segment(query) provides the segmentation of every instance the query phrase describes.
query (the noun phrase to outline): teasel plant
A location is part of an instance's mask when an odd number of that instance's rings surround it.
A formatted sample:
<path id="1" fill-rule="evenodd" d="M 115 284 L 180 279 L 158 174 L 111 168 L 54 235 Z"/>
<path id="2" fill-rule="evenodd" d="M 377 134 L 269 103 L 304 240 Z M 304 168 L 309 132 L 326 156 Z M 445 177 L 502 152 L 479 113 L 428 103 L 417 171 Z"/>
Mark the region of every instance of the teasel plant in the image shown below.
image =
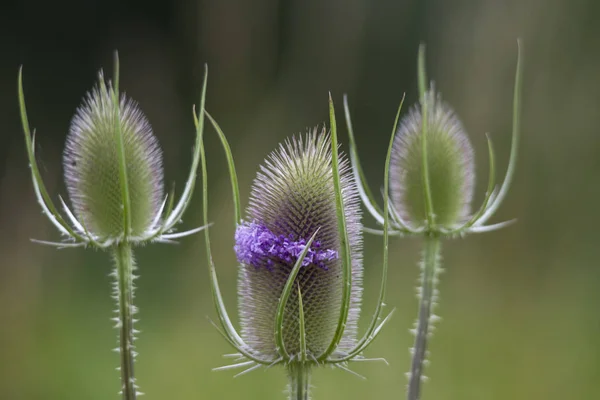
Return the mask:
<path id="1" fill-rule="evenodd" d="M 281 366 L 286 369 L 289 380 L 288 394 L 290 400 L 305 400 L 310 398 L 310 379 L 313 370 L 321 366 L 331 366 L 356 374 L 348 366 L 350 362 L 384 360 L 380 358 L 371 359 L 364 357 L 363 352 L 379 334 L 394 310 L 382 318 L 386 286 L 388 230 L 384 230 L 382 280 L 377 305 L 366 332 L 358 340 L 357 325 L 361 306 L 362 284 L 362 228 L 359 195 L 347 160 L 339 151 L 334 105 L 329 96 L 330 136 L 315 129 L 285 142 L 267 158 L 254 181 L 245 220 L 242 216 L 236 171 L 230 147 L 223 132 L 216 121 L 206 113 L 218 134 L 227 159 L 234 202 L 235 251 L 239 264 L 238 294 L 241 331 L 236 330 L 224 305 L 211 252 L 209 230 L 204 231 L 212 291 L 219 323 L 213 323 L 228 343 L 235 349 L 235 353 L 226 356 L 234 359 L 233 363 L 214 370 L 244 369 L 237 376 L 262 368 Z M 205 151 L 201 140 L 204 221 L 208 221 L 208 187 Z M 383 212 L 383 224 L 386 229 L 391 222 L 388 212 Z"/>
<path id="2" fill-rule="evenodd" d="M 112 296 L 118 305 L 113 320 L 119 332 L 118 347 L 114 350 L 120 354 L 121 393 L 123 400 L 132 400 L 141 394 L 134 373 L 134 362 L 137 354 L 135 343 L 137 331 L 134 327 L 138 310 L 134 303 L 134 282 L 137 278 L 133 247 L 150 243 L 174 243 L 181 238 L 203 230 L 204 226 L 186 231 L 175 231 L 190 202 L 195 185 L 204 119 L 202 115 L 196 117 L 196 141 L 189 175 L 179 201 L 174 202 L 174 192 L 164 196 L 163 180 L 162 153 L 148 121 L 136 102 L 119 92 L 119 58 L 115 51 L 114 60 L 114 82 L 106 81 L 101 71 L 98 84 L 87 96 L 72 119 L 64 152 L 64 177 L 72 208 L 59 196 L 62 214 L 48 192 L 42 178 L 35 156 L 35 132 L 31 133 L 25 103 L 21 66 L 18 77 L 18 94 L 21 118 L 35 195 L 44 213 L 64 238 L 59 242 L 32 240 L 35 242 L 60 248 L 85 247 L 104 250 L 112 254 L 115 267 L 110 275 L 114 280 Z M 207 78 L 205 71 L 201 97 L 200 110 L 204 107 Z"/>
<path id="3" fill-rule="evenodd" d="M 482 203 L 476 212 L 471 211 L 475 180 L 474 152 L 464 128 L 452 109 L 443 101 L 432 85 L 426 88 L 425 45 L 420 46 L 418 57 L 419 104 L 412 108 L 407 115 L 400 119 L 401 104 L 396 117 L 386 160 L 383 194 L 384 206 L 380 208 L 366 181 L 360 162 L 352 125 L 347 98 L 344 102 L 345 115 L 350 139 L 350 155 L 353 174 L 364 206 L 383 229 L 364 228 L 365 232 L 385 236 L 420 236 L 424 242 L 423 256 L 420 265 L 421 274 L 417 294 L 419 301 L 418 317 L 412 332 L 416 338 L 410 352 L 412 359 L 408 376 L 407 400 L 421 399 L 421 384 L 426 378 L 423 371 L 428 361 L 427 345 L 434 328 L 433 324 L 441 318 L 433 313 L 439 297 L 438 289 L 439 275 L 441 271 L 441 240 L 502 229 L 514 221 L 487 224 L 507 195 L 515 173 L 520 134 L 520 106 L 522 79 L 522 64 L 521 43 L 519 39 L 513 103 L 512 141 L 509 160 L 504 180 L 498 188 L 495 181 L 495 154 L 491 139 L 488 135 L 489 171 L 487 190 Z M 389 222 L 384 219 L 388 212 L 391 217 Z"/>

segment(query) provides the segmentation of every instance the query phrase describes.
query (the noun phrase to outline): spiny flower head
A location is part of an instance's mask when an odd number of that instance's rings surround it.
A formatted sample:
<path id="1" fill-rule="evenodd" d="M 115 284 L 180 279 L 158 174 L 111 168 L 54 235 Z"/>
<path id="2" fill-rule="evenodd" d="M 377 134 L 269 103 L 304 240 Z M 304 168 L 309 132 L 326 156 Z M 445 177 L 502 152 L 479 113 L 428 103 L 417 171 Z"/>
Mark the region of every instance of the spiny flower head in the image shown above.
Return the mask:
<path id="1" fill-rule="evenodd" d="M 119 103 L 119 122 L 116 124 L 116 112 L 113 101 L 114 90 L 110 82 L 106 84 L 100 72 L 98 85 L 88 94 L 84 102 L 77 110 L 72 120 L 64 153 L 65 181 L 75 213 L 84 226 L 94 235 L 102 239 L 111 237 L 116 238 L 124 236 L 123 228 L 124 210 L 119 164 L 120 160 L 119 142 L 122 138 L 130 200 L 131 224 L 129 235 L 140 236 L 152 227 L 153 221 L 160 209 L 163 198 L 163 175 L 161 151 L 147 119 L 134 101 L 122 94 Z"/>
<path id="2" fill-rule="evenodd" d="M 288 141 L 269 156 L 254 182 L 247 214 L 247 221 L 239 225 L 236 234 L 235 250 L 240 263 L 239 300 L 241 313 L 242 337 L 255 352 L 276 359 L 280 352 L 274 339 L 275 320 L 279 299 L 292 269 L 312 236 L 316 235 L 306 254 L 294 283 L 294 289 L 286 305 L 283 323 L 284 350 L 293 357 L 300 354 L 299 292 L 303 303 L 307 352 L 313 357 L 319 357 L 328 347 L 335 332 L 342 301 L 342 262 L 339 257 L 341 238 L 338 227 L 331 161 L 330 139 L 323 130 L 319 135 L 315 129 L 309 133 Z M 361 217 L 358 194 L 345 158 L 340 158 L 340 174 L 352 263 L 352 281 L 350 310 L 340 349 L 349 349 L 354 343 L 361 299 L 362 259 Z"/>
<path id="3" fill-rule="evenodd" d="M 21 69 L 18 80 L 19 106 L 35 194 L 43 212 L 65 238 L 62 242 L 35 241 L 62 248 L 67 247 L 92 246 L 106 250 L 124 242 L 135 244 L 151 242 L 168 242 L 201 231 L 202 227 L 183 232 L 174 232 L 190 202 L 194 187 L 200 158 L 200 145 L 204 123 L 203 114 L 194 115 L 196 127 L 196 143 L 189 175 L 180 199 L 175 203 L 174 193 L 164 197 L 162 158 L 161 151 L 148 121 L 135 102 L 119 92 L 119 60 L 115 52 L 115 74 L 114 83 L 106 82 L 100 71 L 98 85 L 88 94 L 72 119 L 64 152 L 65 181 L 73 209 L 59 196 L 64 214 L 59 211 L 45 187 L 35 156 L 35 130 L 32 136 L 26 110 Z M 205 69 L 200 108 L 204 107 L 207 73 Z"/>
<path id="4" fill-rule="evenodd" d="M 520 46 L 518 55 L 513 104 L 513 122 L 511 152 L 505 177 L 501 185 L 496 188 L 495 167 L 495 156 L 492 143 L 488 135 L 489 171 L 487 190 L 482 204 L 475 212 L 471 212 L 471 203 L 473 196 L 475 179 L 473 150 L 462 124 L 451 108 L 441 101 L 441 97 L 431 85 L 429 91 L 426 86 L 427 78 L 425 68 L 425 45 L 420 45 L 418 59 L 419 104 L 413 107 L 407 115 L 400 119 L 404 96 L 400 104 L 387 153 L 385 172 L 384 205 L 383 210 L 377 203 L 364 178 L 354 137 L 347 98 L 345 102 L 345 111 L 350 141 L 350 152 L 353 173 L 363 203 L 378 224 L 385 225 L 385 214 L 389 212 L 389 224 L 384 230 L 365 228 L 367 232 L 382 235 L 384 231 L 392 235 L 414 235 L 429 234 L 453 237 L 473 233 L 487 232 L 503 228 L 514 221 L 509 221 L 486 225 L 502 203 L 508 192 L 514 175 L 520 136 L 520 106 L 522 71 Z"/>
<path id="5" fill-rule="evenodd" d="M 134 294 L 135 264 L 132 249 L 132 245 L 153 241 L 167 242 L 200 231 L 204 226 L 187 232 L 172 233 L 174 226 L 179 223 L 190 201 L 199 162 L 204 118 L 202 113 L 205 101 L 207 71 L 205 72 L 200 105 L 200 115 L 194 115 L 197 136 L 192 167 L 181 198 L 176 205 L 172 196 L 163 199 L 163 177 L 161 153 L 148 121 L 133 101 L 119 93 L 119 67 L 118 56 L 115 52 L 115 84 L 106 83 L 101 72 L 98 86 L 88 95 L 72 121 L 64 154 L 65 181 L 75 212 L 60 198 L 65 217 L 58 210 L 45 187 L 35 158 L 35 135 L 31 135 L 25 104 L 22 81 L 22 69 L 18 73 L 18 92 L 20 111 L 35 195 L 45 215 L 66 239 L 62 242 L 39 242 L 59 247 L 93 246 L 112 251 L 116 267 L 111 275 L 115 278 L 113 296 L 117 303 L 115 326 L 119 331 L 119 346 L 116 350 L 121 358 L 121 394 L 123 399 L 132 400 L 141 395 L 134 373 L 134 362 L 137 354 L 134 343 L 136 331 L 134 327 L 137 310 L 133 303 Z"/>
<path id="6" fill-rule="evenodd" d="M 357 182 L 352 175 L 346 158 L 339 155 L 334 105 L 330 95 L 329 104 L 331 135 L 313 130 L 285 142 L 267 158 L 253 184 L 245 221 L 241 217 L 240 196 L 232 153 L 224 134 L 215 120 L 206 113 L 218 134 L 227 158 L 234 202 L 236 231 L 234 249 L 240 264 L 238 290 L 241 334 L 233 326 L 223 301 L 211 252 L 209 229 L 204 232 L 213 297 L 223 336 L 236 350 L 236 363 L 215 369 L 224 370 L 245 367 L 240 375 L 262 367 L 285 366 L 290 378 L 290 398 L 307 398 L 310 386 L 310 371 L 314 366 L 329 365 L 350 372 L 348 362 L 385 359 L 365 359 L 363 352 L 379 334 L 391 315 L 382 318 L 387 274 L 387 235 L 383 244 L 383 273 L 377 306 L 368 328 L 361 338 L 357 339 L 357 327 L 362 295 L 362 225 Z M 208 221 L 208 188 L 204 143 L 200 141 L 203 177 L 203 220 Z M 389 219 L 386 212 L 384 226 L 388 226 Z"/>
<path id="7" fill-rule="evenodd" d="M 423 135 L 427 136 L 427 157 L 431 199 L 437 227 L 451 228 L 467 219 L 471 211 L 471 204 L 475 179 L 473 150 L 462 124 L 451 108 L 441 100 L 441 96 L 432 87 L 421 100 L 427 102 L 427 122 L 425 132 L 423 128 L 423 106 L 416 105 L 400 122 L 394 142 L 391 156 L 390 177 L 391 199 L 401 217 L 415 227 L 423 227 L 427 219 L 426 203 L 423 184 L 423 160 L 422 143 Z"/>

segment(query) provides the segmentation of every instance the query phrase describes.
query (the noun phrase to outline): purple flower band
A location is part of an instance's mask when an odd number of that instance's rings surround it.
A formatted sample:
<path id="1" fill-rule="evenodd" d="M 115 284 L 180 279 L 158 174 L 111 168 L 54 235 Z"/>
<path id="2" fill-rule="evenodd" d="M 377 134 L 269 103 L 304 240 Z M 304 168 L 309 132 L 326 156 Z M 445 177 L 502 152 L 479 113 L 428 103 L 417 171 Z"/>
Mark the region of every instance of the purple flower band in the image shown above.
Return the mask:
<path id="1" fill-rule="evenodd" d="M 264 267 L 270 270 L 276 264 L 282 264 L 291 265 L 295 264 L 298 258 L 306 246 L 307 240 L 305 239 L 294 240 L 293 235 L 286 236 L 282 235 L 277 235 L 272 232 L 266 227 L 258 223 L 252 222 L 239 225 L 235 234 L 235 244 L 234 249 L 236 253 L 238 261 L 243 264 L 252 265 L 258 268 Z M 329 269 L 325 263 L 338 259 L 338 252 L 331 249 L 321 249 L 321 242 L 315 239 L 302 262 L 303 267 L 313 264 L 325 270 Z"/>

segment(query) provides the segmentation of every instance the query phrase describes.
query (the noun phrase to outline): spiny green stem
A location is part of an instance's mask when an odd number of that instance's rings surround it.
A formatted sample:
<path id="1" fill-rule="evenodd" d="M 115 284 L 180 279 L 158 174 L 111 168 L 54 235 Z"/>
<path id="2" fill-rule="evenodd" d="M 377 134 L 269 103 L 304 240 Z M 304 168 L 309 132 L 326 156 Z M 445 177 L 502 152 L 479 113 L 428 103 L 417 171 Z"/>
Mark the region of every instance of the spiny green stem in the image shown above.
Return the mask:
<path id="1" fill-rule="evenodd" d="M 288 367 L 290 400 L 310 400 L 310 368 L 305 364 L 297 363 L 293 363 Z"/>
<path id="2" fill-rule="evenodd" d="M 133 255 L 131 245 L 125 242 L 115 246 L 114 251 L 115 267 L 114 276 L 116 280 L 115 285 L 115 296 L 118 303 L 118 315 L 117 326 L 120 330 L 119 335 L 119 341 L 120 365 L 122 389 L 122 396 L 123 400 L 136 400 L 137 389 L 134 372 L 135 350 L 134 341 L 135 339 L 133 326 L 136 309 L 133 304 L 134 290 L 134 286 L 133 282 L 134 278 L 133 272 L 135 268 Z"/>
<path id="3" fill-rule="evenodd" d="M 427 352 L 427 341 L 432 320 L 432 308 L 435 302 L 437 295 L 436 290 L 437 276 L 439 272 L 438 263 L 441 245 L 440 238 L 432 234 L 425 237 L 425 245 L 422 265 L 419 312 L 416 329 L 415 340 L 412 353 L 412 358 L 407 395 L 407 400 L 418 400 L 420 397 L 420 389 L 423 373 L 423 367 Z"/>

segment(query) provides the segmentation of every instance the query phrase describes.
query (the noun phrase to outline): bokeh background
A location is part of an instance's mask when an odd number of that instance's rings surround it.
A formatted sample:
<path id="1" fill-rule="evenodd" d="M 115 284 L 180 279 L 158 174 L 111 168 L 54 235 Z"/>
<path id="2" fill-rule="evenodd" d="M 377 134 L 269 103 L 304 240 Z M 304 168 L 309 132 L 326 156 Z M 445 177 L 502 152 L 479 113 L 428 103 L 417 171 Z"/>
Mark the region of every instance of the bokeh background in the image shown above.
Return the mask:
<path id="1" fill-rule="evenodd" d="M 28 238 L 60 239 L 34 200 L 17 109 L 16 82 L 18 65 L 24 64 L 25 89 L 31 122 L 38 131 L 37 152 L 48 187 L 55 196 L 65 192 L 60 159 L 71 116 L 103 66 L 110 76 L 113 49 L 121 54 L 121 86 L 139 102 L 152 123 L 164 151 L 167 184 L 175 180 L 181 189 L 189 163 L 194 135 L 191 106 L 198 101 L 203 63 L 210 64 L 208 107 L 227 133 L 236 160 L 244 206 L 259 162 L 284 138 L 326 121 L 328 90 L 336 102 L 343 146 L 348 148 L 340 104 L 344 93 L 348 93 L 363 164 L 374 190 L 381 186 L 384 153 L 396 108 L 404 91 L 409 105 L 416 100 L 416 54 L 420 41 L 427 43 L 429 75 L 463 120 L 477 153 L 477 202 L 482 198 L 488 170 L 485 131 L 495 140 L 500 173 L 508 158 L 517 36 L 524 41 L 523 139 L 514 187 L 494 221 L 517 217 L 519 223 L 500 231 L 447 242 L 443 249 L 446 271 L 442 277 L 440 314 L 443 318 L 433 339 L 423 399 L 512 400 L 595 399 L 600 391 L 600 234 L 600 24 L 600 4 L 593 0 L 434 1 L 302 0 L 157 1 L 77 0 L 55 1 L 3 1 L 0 9 L 0 399 L 118 399 L 116 331 L 111 328 L 110 261 L 108 254 L 80 249 L 59 251 L 31 243 Z M 282 370 L 257 371 L 233 380 L 233 372 L 211 372 L 228 361 L 220 357 L 231 350 L 206 318 L 215 318 L 201 238 L 198 234 L 175 246 L 151 245 L 137 251 L 141 275 L 137 299 L 141 314 L 137 375 L 146 399 L 283 399 L 286 380 Z M 359 363 L 354 369 L 369 378 L 364 381 L 338 370 L 322 369 L 314 373 L 315 399 L 403 399 L 412 338 L 408 331 L 417 314 L 414 289 L 418 275 L 419 240 L 392 240 L 388 303 L 398 309 L 392 321 L 366 354 L 386 357 L 390 365 Z M 232 207 L 224 158 L 213 130 L 207 129 L 210 189 L 210 213 L 215 257 L 224 295 L 232 316 L 236 316 L 236 265 L 233 247 Z M 364 328 L 374 307 L 381 267 L 381 238 L 366 237 Z M 199 190 L 183 224 L 189 228 L 201 224 Z"/>

